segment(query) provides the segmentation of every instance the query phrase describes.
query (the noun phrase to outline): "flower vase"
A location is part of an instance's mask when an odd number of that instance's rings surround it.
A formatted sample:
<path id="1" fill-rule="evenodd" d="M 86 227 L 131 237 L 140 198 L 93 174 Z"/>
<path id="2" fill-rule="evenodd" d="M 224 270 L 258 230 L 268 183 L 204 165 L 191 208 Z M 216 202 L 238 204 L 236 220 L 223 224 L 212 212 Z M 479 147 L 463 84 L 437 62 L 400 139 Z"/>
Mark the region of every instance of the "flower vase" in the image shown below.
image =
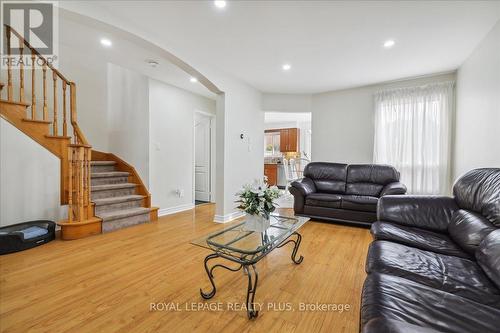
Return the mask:
<path id="1" fill-rule="evenodd" d="M 267 230 L 270 226 L 270 221 L 269 219 L 259 215 L 256 215 L 246 214 L 245 227 L 246 230 L 258 232 L 263 232 Z"/>

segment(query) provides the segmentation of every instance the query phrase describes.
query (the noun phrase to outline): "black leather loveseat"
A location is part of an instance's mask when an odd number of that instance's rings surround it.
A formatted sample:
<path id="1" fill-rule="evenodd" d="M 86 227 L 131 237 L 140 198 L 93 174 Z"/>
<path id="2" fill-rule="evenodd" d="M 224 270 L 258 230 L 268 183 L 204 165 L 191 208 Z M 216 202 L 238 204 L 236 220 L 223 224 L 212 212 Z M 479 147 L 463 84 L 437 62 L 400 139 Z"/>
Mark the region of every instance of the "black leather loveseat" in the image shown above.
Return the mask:
<path id="1" fill-rule="evenodd" d="M 363 288 L 361 312 L 362 333 L 462 332 L 466 333 L 475 332 L 487 333 L 500 332 L 500 168 L 472 170 L 460 178 L 453 187 L 454 198 L 438 196 L 388 196 L 380 200 L 378 210 L 379 221 L 372 225 L 371 231 L 375 240 L 370 246 L 366 264 L 367 278 Z"/>
<path id="2" fill-rule="evenodd" d="M 303 180 L 293 182 L 290 187 L 290 192 L 294 197 L 294 210 L 296 215 L 301 215 L 319 219 L 336 221 L 360 225 L 369 225 L 377 219 L 376 211 L 379 198 L 387 195 L 406 194 L 406 187 L 399 180 L 400 174 L 393 166 L 367 164 L 351 165 L 335 163 L 317 162 L 312 162 L 305 167 Z"/>

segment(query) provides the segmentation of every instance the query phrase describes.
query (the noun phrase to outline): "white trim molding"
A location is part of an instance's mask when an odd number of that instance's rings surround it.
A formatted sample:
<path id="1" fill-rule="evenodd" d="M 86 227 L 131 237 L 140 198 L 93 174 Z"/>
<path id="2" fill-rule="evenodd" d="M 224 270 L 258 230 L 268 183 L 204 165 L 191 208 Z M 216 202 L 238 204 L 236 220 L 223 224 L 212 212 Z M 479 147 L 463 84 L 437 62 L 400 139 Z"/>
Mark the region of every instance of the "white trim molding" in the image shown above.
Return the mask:
<path id="1" fill-rule="evenodd" d="M 232 213 L 224 215 L 215 215 L 214 218 L 214 222 L 221 223 L 226 223 L 242 217 L 245 216 L 245 212 L 239 211 L 237 211 Z"/>
<path id="2" fill-rule="evenodd" d="M 173 207 L 159 209 L 158 214 L 159 217 L 162 216 L 173 214 L 188 210 L 192 209 L 196 206 L 192 203 L 188 203 L 190 204 L 186 204 Z"/>

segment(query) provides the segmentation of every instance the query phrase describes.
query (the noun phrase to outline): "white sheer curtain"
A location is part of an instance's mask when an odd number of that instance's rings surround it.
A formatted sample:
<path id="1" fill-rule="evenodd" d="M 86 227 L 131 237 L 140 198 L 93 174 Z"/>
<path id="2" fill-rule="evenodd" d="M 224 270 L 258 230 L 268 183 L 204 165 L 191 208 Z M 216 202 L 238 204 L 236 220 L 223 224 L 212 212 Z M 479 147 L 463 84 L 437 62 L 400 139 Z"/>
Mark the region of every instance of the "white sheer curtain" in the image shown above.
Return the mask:
<path id="1" fill-rule="evenodd" d="M 444 82 L 422 86 L 381 91 L 375 94 L 375 126 L 374 163 L 391 164 L 401 172 L 401 180 L 407 187 L 410 194 L 447 194 L 450 190 L 450 162 L 451 122 L 454 105 L 454 82 Z"/>

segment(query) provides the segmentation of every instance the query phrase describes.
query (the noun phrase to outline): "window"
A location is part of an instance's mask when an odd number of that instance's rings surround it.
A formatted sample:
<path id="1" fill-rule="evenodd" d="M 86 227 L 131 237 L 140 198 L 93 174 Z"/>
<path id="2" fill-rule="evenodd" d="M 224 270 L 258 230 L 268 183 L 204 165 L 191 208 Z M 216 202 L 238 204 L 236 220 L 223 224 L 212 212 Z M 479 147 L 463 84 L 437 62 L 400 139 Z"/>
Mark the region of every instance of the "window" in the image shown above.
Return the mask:
<path id="1" fill-rule="evenodd" d="M 401 174 L 401 180 L 408 188 L 408 193 L 419 194 L 447 194 L 450 190 L 450 124 L 453 106 L 453 81 L 423 86 L 390 90 L 380 92 L 375 95 L 375 133 L 374 162 L 393 165 Z"/>

